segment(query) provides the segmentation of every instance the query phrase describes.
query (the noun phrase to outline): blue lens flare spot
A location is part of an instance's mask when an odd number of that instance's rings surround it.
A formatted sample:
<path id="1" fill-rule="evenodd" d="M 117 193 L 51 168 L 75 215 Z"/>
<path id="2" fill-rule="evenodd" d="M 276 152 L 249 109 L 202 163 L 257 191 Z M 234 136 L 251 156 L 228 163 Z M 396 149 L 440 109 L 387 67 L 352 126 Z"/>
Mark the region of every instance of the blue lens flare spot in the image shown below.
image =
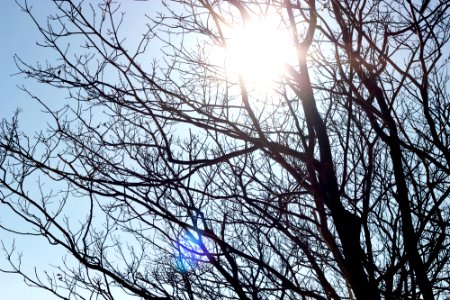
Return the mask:
<path id="1" fill-rule="evenodd" d="M 189 232 L 179 238 L 176 245 L 176 250 L 174 254 L 174 265 L 176 270 L 181 273 L 185 273 L 194 270 L 197 266 L 199 262 L 203 252 L 200 246 L 200 241 L 197 233 Z"/>

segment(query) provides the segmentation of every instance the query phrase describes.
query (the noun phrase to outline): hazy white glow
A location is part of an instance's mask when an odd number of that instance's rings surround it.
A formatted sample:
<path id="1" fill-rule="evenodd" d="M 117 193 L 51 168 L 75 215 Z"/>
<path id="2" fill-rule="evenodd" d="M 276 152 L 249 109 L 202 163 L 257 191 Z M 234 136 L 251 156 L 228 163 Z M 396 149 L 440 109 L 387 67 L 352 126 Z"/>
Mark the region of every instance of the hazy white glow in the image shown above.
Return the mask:
<path id="1" fill-rule="evenodd" d="M 280 21 L 275 17 L 267 17 L 260 20 L 255 20 L 248 22 L 243 27 L 225 28 L 224 33 L 226 37 L 226 46 L 222 49 L 227 72 L 230 76 L 241 75 L 247 83 L 259 85 L 269 85 L 281 77 L 285 72 L 285 65 L 295 61 L 296 53 L 292 40 L 287 31 L 280 29 Z"/>

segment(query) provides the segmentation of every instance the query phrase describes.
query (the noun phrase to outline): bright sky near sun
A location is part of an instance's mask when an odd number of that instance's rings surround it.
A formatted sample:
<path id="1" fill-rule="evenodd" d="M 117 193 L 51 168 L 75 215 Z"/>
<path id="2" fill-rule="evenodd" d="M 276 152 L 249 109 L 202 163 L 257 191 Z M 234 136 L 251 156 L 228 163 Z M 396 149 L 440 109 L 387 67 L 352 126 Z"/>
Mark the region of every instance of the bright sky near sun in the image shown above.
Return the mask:
<path id="1" fill-rule="evenodd" d="M 228 37 L 227 44 L 227 49 L 225 49 L 226 64 L 230 71 L 235 73 L 239 73 L 248 81 L 261 85 L 266 85 L 283 75 L 285 71 L 285 65 L 295 60 L 296 56 L 296 52 L 288 32 L 282 30 L 279 18 L 275 15 L 267 15 L 266 17 L 249 21 L 245 25 L 240 28 L 230 28 L 224 27 L 224 34 Z"/>
<path id="2" fill-rule="evenodd" d="M 285 73 L 285 68 L 286 64 L 295 64 L 296 58 L 296 51 L 292 39 L 288 31 L 283 29 L 285 26 L 277 13 L 273 12 L 267 12 L 264 16 L 259 17 L 254 16 L 242 23 L 234 24 L 234 28 L 226 24 L 222 24 L 221 29 L 225 38 L 226 44 L 214 48 L 212 52 L 212 62 L 225 67 L 229 79 L 235 81 L 240 75 L 251 89 L 253 86 L 259 90 L 266 90 L 271 88 L 274 82 L 278 81 Z"/>

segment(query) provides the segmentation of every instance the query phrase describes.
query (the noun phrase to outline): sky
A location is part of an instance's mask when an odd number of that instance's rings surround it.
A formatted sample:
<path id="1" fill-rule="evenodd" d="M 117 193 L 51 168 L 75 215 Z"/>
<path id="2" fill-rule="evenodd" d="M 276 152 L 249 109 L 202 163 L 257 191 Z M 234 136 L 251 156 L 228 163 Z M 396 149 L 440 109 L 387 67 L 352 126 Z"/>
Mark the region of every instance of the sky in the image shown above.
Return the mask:
<path id="1" fill-rule="evenodd" d="M 10 119 L 18 108 L 21 108 L 20 118 L 21 130 L 32 135 L 35 130 L 46 129 L 46 120 L 44 114 L 40 112 L 40 107 L 24 92 L 17 87 L 23 85 L 44 99 L 57 99 L 64 96 L 62 92 L 24 79 L 22 75 L 15 75 L 17 71 L 13 58 L 15 54 L 29 62 L 45 61 L 45 58 L 50 58 L 49 53 L 35 44 L 40 38 L 39 34 L 32 21 L 18 6 L 14 0 L 1 0 L 0 5 L 0 80 L 1 84 L 0 105 L 0 119 Z M 51 264 L 55 265 L 59 264 L 64 253 L 62 250 L 48 244 L 43 239 L 15 236 L 0 229 L 0 240 L 7 248 L 11 247 L 14 241 L 17 249 L 23 252 L 22 263 L 24 268 L 32 272 L 35 267 L 40 272 Z M 0 272 L 0 299 L 5 300 L 52 300 L 60 298 L 40 289 L 28 287 L 20 276 Z M 133 14 L 142 13 L 144 8 L 146 13 L 160 9 L 160 1 L 153 0 L 146 2 L 126 0 L 121 2 L 122 8 L 126 8 L 129 19 L 135 21 Z M 37 16 L 44 18 L 54 8 L 51 0 L 28 0 Z M 0 206 L 0 224 L 16 228 L 21 226 L 20 222 L 11 214 L 7 212 L 4 206 Z M 7 269 L 8 265 L 3 253 L 0 251 L 0 268 Z M 139 24 L 128 24 L 127 26 L 135 28 Z"/>
<path id="2" fill-rule="evenodd" d="M 20 75 L 12 75 L 18 72 L 13 59 L 15 54 L 31 62 L 44 61 L 46 57 L 51 58 L 48 52 L 36 45 L 36 40 L 40 39 L 39 33 L 30 18 L 22 12 L 14 0 L 0 0 L 0 85 L 1 89 L 0 100 L 0 119 L 12 117 L 16 109 L 21 108 L 20 121 L 21 129 L 27 133 L 32 135 L 35 130 L 46 129 L 46 118 L 40 111 L 40 107 L 24 92 L 17 87 L 23 85 L 44 99 L 57 100 L 64 97 L 62 91 L 55 90 L 43 85 L 37 84 L 30 80 L 26 80 Z M 0 240 L 9 249 L 14 241 L 18 250 L 23 251 L 22 264 L 27 270 L 32 272 L 35 266 L 39 272 L 43 270 L 51 264 L 56 265 L 60 263 L 64 252 L 57 248 L 48 244 L 43 239 L 15 236 L 0 229 Z M 0 300 L 50 300 L 59 299 L 47 292 L 37 288 L 28 287 L 21 277 L 0 272 Z M 121 0 L 122 8 L 126 8 L 129 19 L 133 20 L 136 24 L 128 24 L 130 32 L 134 34 L 139 30 L 139 18 L 134 18 L 133 14 L 151 11 L 159 10 L 158 4 L 160 0 L 151 0 L 146 2 L 127 0 Z M 33 5 L 37 15 L 43 18 L 51 12 L 53 5 L 51 0 L 28 0 L 29 4 Z M 0 223 L 16 228 L 21 226 L 14 216 L 6 211 L 4 206 L 0 206 Z M 0 251 L 0 268 L 8 268 L 8 263 Z"/>
<path id="3" fill-rule="evenodd" d="M 0 79 L 2 92 L 0 96 L 0 119 L 11 118 L 16 108 L 23 108 L 21 116 L 24 131 L 31 132 L 33 127 L 42 127 L 43 119 L 39 117 L 39 107 L 23 92 L 16 86 L 24 84 L 23 78 L 19 76 L 11 76 L 18 72 L 12 57 L 16 54 L 22 57 L 29 57 L 33 62 L 38 58 L 42 51 L 36 47 L 33 38 L 37 33 L 30 19 L 24 14 L 13 0 L 5 0 L 0 3 Z M 51 300 L 56 298 L 51 296 L 45 291 L 27 286 L 21 277 L 0 272 L 0 290 L 1 298 L 5 300 L 46 299 Z M 24 266 L 29 269 L 34 266 L 40 267 L 46 263 L 52 262 L 55 252 L 51 249 L 42 240 L 19 237 L 15 237 L 16 246 L 24 251 L 23 262 Z M 7 225 L 17 225 L 12 215 L 7 213 L 3 205 L 0 210 L 0 223 Z M 0 239 L 7 248 L 11 247 L 14 237 L 4 231 L 0 231 Z M 0 258 L 0 269 L 9 267 L 2 252 Z M 41 0 L 36 10 L 43 11 L 50 8 Z M 41 88 L 30 83 L 30 87 L 37 90 Z"/>

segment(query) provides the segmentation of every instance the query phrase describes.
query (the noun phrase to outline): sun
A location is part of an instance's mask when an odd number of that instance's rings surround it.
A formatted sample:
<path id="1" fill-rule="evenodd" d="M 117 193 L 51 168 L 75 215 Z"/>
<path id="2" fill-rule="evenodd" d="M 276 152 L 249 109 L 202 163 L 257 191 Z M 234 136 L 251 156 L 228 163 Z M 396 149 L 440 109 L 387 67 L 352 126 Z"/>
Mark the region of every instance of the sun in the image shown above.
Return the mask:
<path id="1" fill-rule="evenodd" d="M 225 28 L 224 32 L 225 38 L 225 44 L 223 47 L 225 68 L 228 75 L 232 77 L 237 75 L 244 79 L 247 84 L 262 86 L 267 86 L 279 80 L 286 73 L 286 64 L 292 64 L 296 58 L 296 53 L 292 38 L 289 34 L 288 30 L 283 30 L 280 20 L 275 17 L 267 16 L 261 19 L 251 20 L 240 26 Z"/>

